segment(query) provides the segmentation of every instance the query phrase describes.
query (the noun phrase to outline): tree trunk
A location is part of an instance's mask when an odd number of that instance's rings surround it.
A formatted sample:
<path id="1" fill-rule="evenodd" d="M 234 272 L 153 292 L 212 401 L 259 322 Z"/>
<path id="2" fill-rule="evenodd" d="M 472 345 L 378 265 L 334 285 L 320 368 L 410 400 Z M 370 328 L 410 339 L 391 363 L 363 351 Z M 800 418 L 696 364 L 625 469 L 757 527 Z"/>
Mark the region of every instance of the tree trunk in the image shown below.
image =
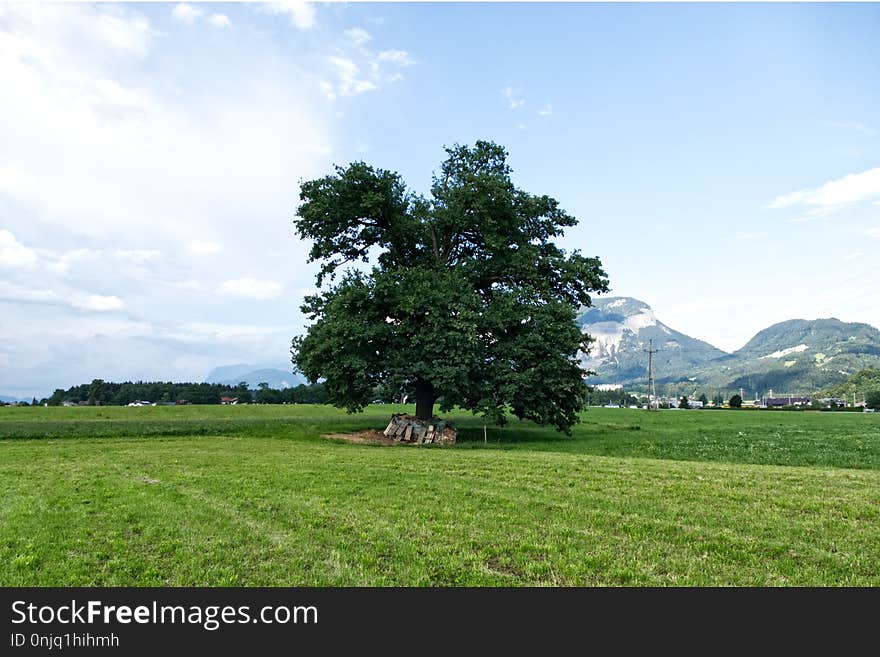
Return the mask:
<path id="1" fill-rule="evenodd" d="M 433 417 L 433 407 L 435 399 L 435 393 L 433 384 L 427 381 L 420 380 L 416 382 L 415 390 L 416 398 L 416 416 L 419 420 L 428 421 Z"/>

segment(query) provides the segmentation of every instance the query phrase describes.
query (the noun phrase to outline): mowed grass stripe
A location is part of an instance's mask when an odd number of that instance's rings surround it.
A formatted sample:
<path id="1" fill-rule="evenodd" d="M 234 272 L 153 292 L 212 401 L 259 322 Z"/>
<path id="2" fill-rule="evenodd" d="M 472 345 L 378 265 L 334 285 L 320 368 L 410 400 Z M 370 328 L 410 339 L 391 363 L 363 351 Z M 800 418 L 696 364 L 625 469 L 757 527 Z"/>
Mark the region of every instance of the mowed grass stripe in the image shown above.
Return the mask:
<path id="1" fill-rule="evenodd" d="M 834 467 L 880 470 L 880 414 L 730 411 L 662 411 L 654 414 L 639 410 L 592 408 L 582 414 L 582 423 L 576 426 L 571 438 L 528 422 L 512 421 L 504 428 L 488 427 L 489 443 L 483 444 L 482 421 L 465 412 L 450 413 L 448 417 L 460 426 L 458 450 L 517 450 L 677 460 Z M 244 406 L 29 408 L 0 408 L 0 439 L 136 438 L 151 437 L 155 439 L 202 435 L 317 440 L 321 434 L 384 428 L 390 413 L 413 409 L 401 406 L 379 405 L 369 407 L 364 414 L 353 415 L 325 406 L 291 405 Z"/>
<path id="2" fill-rule="evenodd" d="M 0 468 L 3 492 L 0 516 L 0 582 L 4 585 L 497 585 L 877 585 L 880 581 L 880 473 L 874 471 L 680 462 L 521 450 L 380 448 L 335 443 L 331 441 L 216 436 L 204 437 L 3 441 Z"/>

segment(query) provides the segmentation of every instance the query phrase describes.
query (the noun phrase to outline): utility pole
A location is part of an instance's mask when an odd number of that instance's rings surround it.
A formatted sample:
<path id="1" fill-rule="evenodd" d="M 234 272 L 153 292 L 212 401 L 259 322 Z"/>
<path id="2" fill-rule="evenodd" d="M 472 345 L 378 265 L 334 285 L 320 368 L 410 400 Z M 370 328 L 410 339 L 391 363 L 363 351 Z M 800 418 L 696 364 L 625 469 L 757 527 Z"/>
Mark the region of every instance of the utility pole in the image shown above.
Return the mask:
<path id="1" fill-rule="evenodd" d="M 653 354 L 659 350 L 653 350 L 653 340 L 649 339 L 649 349 L 646 350 L 649 356 L 648 379 L 648 410 L 656 410 L 655 403 L 656 405 L 656 395 L 651 396 L 654 391 L 653 368 L 652 364 L 653 362 Z"/>

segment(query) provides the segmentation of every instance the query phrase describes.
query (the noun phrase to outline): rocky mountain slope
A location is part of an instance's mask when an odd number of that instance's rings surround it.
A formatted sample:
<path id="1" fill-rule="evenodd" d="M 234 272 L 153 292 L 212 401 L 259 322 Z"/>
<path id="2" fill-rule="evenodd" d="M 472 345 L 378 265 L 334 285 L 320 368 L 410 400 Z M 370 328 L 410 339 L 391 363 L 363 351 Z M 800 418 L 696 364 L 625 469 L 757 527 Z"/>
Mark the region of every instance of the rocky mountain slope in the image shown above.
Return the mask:
<path id="1" fill-rule="evenodd" d="M 880 330 L 866 324 L 843 322 L 837 319 L 791 320 L 774 325 L 759 332 L 742 348 L 730 355 L 705 342 L 683 334 L 660 322 L 648 304 L 628 297 L 613 297 L 598 300 L 578 318 L 578 322 L 595 340 L 589 354 L 583 356 L 583 364 L 598 373 L 589 380 L 591 384 L 620 384 L 635 390 L 646 388 L 648 358 L 646 350 L 651 339 L 658 352 L 654 358 L 656 384 L 667 394 L 691 393 L 695 390 L 726 392 L 742 389 L 745 396 L 764 395 L 770 390 L 781 393 L 809 393 L 832 386 L 860 369 L 880 366 Z"/>
<path id="2" fill-rule="evenodd" d="M 577 321 L 594 340 L 591 351 L 582 358 L 583 365 L 597 372 L 598 376 L 590 381 L 597 383 L 626 383 L 646 380 L 647 374 L 649 341 L 653 340 L 653 348 L 658 350 L 654 357 L 656 372 L 665 378 L 687 377 L 708 362 L 725 357 L 726 353 L 703 341 L 693 338 L 675 330 L 659 321 L 650 307 L 644 302 L 626 297 L 613 297 L 594 301 L 595 305 L 581 314 Z"/>

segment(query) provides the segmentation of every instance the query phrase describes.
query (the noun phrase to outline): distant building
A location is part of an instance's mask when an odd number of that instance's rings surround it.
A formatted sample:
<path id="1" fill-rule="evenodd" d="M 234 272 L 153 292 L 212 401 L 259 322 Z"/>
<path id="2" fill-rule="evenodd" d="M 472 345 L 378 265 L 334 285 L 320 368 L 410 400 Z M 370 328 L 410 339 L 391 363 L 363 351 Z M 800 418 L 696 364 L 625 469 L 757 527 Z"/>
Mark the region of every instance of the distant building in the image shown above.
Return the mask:
<path id="1" fill-rule="evenodd" d="M 677 409 L 680 407 L 681 397 L 672 397 L 670 398 L 661 398 L 658 400 L 661 405 L 665 405 L 669 408 Z M 688 399 L 688 408 L 691 409 L 703 408 L 703 404 L 701 401 Z"/>
<path id="2" fill-rule="evenodd" d="M 799 396 L 795 396 L 772 397 L 764 397 L 762 400 L 762 405 L 769 408 L 788 406 L 800 406 L 809 405 L 812 400 L 810 397 Z"/>
<path id="3" fill-rule="evenodd" d="M 238 398 L 236 397 L 228 397 L 224 396 L 220 398 L 220 403 L 224 405 L 233 405 L 238 403 Z"/>

